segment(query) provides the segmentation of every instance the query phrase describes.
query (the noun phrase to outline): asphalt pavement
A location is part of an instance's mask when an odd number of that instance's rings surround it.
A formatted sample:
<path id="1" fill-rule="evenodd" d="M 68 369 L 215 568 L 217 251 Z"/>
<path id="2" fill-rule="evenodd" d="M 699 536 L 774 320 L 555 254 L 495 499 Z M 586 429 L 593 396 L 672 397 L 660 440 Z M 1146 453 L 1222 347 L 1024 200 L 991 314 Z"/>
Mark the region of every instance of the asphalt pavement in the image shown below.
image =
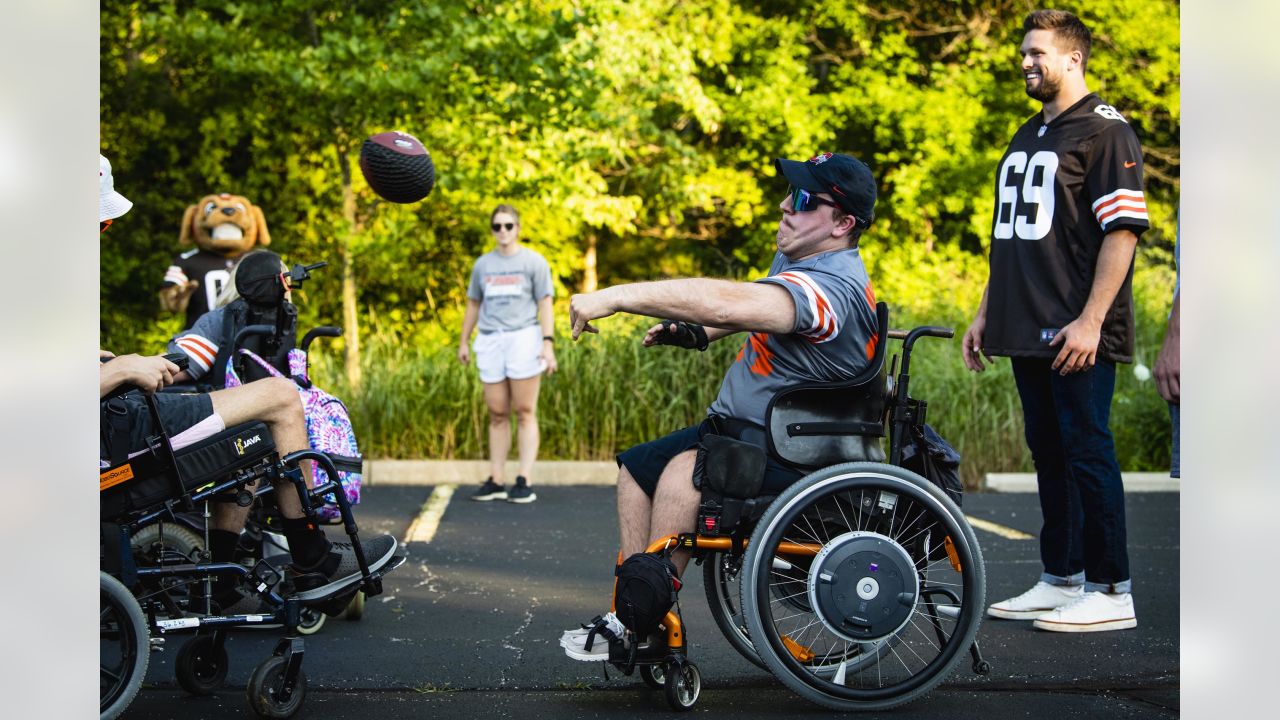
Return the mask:
<path id="1" fill-rule="evenodd" d="M 409 561 L 386 578 L 383 595 L 369 599 L 361 620 L 329 619 L 319 633 L 306 638 L 307 699 L 300 718 L 423 718 L 448 717 L 591 718 L 645 717 L 670 711 L 661 693 L 611 670 L 606 681 L 600 664 L 567 660 L 557 643 L 561 632 L 608 609 L 617 533 L 612 489 L 607 487 L 545 486 L 531 505 L 468 502 L 469 487 L 458 488 L 430 543 L 412 542 L 402 549 Z M 1179 715 L 1179 496 L 1175 493 L 1137 493 L 1127 496 L 1130 554 L 1139 626 L 1134 630 L 1076 635 L 1035 631 L 1029 623 L 985 619 L 978 636 L 993 672 L 979 677 L 963 661 L 940 687 L 916 702 L 884 714 L 902 718 L 1043 717 L 1165 718 Z M 719 633 L 707 608 L 700 572 L 688 572 L 681 596 L 692 660 L 702 669 L 703 693 L 692 713 L 730 714 L 737 719 L 839 715 L 799 699 L 771 676 L 739 656 Z M 147 682 L 123 719 L 253 717 L 243 693 L 252 669 L 270 654 L 280 631 L 258 629 L 236 633 L 227 644 L 232 666 L 224 689 L 208 697 L 190 697 L 175 685 L 173 662 L 186 635 L 170 634 L 165 651 L 152 654 Z M 988 598 L 992 601 L 1022 592 L 1036 580 L 1040 567 L 1035 539 L 1012 539 L 981 528 L 977 532 L 987 566 Z M 356 514 L 363 533 L 389 532 L 403 539 L 433 487 L 380 485 L 368 488 Z M 1036 495 L 983 493 L 966 496 L 965 511 L 971 517 L 1034 536 L 1040 523 Z"/>

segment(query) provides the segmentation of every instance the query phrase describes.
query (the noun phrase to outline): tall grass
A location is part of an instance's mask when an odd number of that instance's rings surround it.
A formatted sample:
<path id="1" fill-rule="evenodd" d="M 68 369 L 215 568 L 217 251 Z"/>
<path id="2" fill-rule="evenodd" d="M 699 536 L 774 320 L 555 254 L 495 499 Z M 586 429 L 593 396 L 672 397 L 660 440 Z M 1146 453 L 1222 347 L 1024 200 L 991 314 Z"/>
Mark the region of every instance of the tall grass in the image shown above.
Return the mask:
<path id="1" fill-rule="evenodd" d="M 717 391 L 723 375 L 742 343 L 742 336 L 729 337 L 702 353 L 663 347 L 644 349 L 639 342 L 649 321 L 617 315 L 600 322 L 601 332 L 570 343 L 566 327 L 558 331 L 559 374 L 543 379 L 539 409 L 543 459 L 607 460 L 620 450 L 700 420 Z M 389 330 L 375 319 L 363 332 L 363 386 L 358 394 L 344 387 L 337 348 L 313 353 L 313 373 L 319 382 L 347 400 L 366 457 L 484 459 L 487 440 L 487 418 L 481 386 L 473 366 L 462 366 L 456 359 L 456 337 L 446 325 L 419 328 L 410 335 Z M 925 338 L 916 343 L 911 365 L 911 395 L 929 401 L 928 421 L 963 454 L 962 473 L 971 488 L 988 472 L 1032 470 L 1024 443 L 1021 410 L 1008 359 L 1000 358 L 983 374 L 969 373 L 960 362 L 959 345 L 966 321 L 956 308 L 921 313 L 907 306 L 892 320 L 895 328 L 937 323 L 954 327 L 958 336 L 952 340 Z M 1168 467 L 1168 411 L 1150 383 L 1138 383 L 1128 365 L 1120 365 L 1111 421 L 1124 470 L 1150 470 Z M 1139 358 L 1151 365 L 1160 337 L 1158 323 L 1149 323 L 1139 335 Z M 897 353 L 900 344 L 893 342 L 888 351 Z"/>

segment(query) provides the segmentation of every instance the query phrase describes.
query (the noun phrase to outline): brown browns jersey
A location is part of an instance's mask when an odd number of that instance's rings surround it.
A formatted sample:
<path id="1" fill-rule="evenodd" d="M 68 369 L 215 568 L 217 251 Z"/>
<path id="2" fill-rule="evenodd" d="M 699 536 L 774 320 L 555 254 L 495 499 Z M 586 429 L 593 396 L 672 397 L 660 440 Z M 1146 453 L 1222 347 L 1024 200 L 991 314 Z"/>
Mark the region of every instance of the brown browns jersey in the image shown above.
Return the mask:
<path id="1" fill-rule="evenodd" d="M 1120 114 L 1095 94 L 1089 94 L 1045 126 L 1039 113 L 1017 130 L 997 169 L 990 261 L 990 279 L 983 350 L 991 355 L 1055 357 L 1060 348 L 1048 346 L 1061 328 L 1080 317 L 1092 288 L 1099 253 L 1106 234 L 1123 227 L 1139 235 L 1149 227 L 1143 187 L 1143 156 L 1137 135 Z M 1115 362 L 1132 362 L 1134 337 L 1131 263 L 1127 276 L 1103 321 L 1097 357 Z"/>

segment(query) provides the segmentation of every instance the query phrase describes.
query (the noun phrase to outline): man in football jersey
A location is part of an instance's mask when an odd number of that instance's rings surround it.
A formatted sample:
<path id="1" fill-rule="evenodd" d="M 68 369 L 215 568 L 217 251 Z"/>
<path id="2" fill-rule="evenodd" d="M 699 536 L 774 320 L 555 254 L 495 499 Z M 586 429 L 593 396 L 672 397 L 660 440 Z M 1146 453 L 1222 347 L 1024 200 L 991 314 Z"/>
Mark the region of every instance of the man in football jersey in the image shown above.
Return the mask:
<path id="1" fill-rule="evenodd" d="M 982 301 L 961 345 L 965 364 L 973 371 L 984 370 L 983 356 L 1009 356 L 1023 407 L 1026 439 L 1036 467 L 1043 523 L 1039 542 L 1044 573 L 1030 591 L 990 606 L 988 615 L 1009 619 L 1033 619 L 1037 629 L 1065 632 L 1102 631 L 1136 627 L 1126 546 L 1124 494 L 1109 421 L 1116 363 L 1133 361 L 1134 327 L 1131 276 L 1137 237 L 1149 227 L 1142 182 L 1143 157 L 1138 138 L 1121 114 L 1087 89 L 1085 73 L 1090 50 L 1090 32 L 1074 14 L 1053 10 L 1036 10 L 1025 17 L 1020 51 L 1026 92 L 1043 107 L 1017 131 L 997 169 L 989 279 Z"/>
<path id="2" fill-rule="evenodd" d="M 643 345 L 670 344 L 703 351 L 709 343 L 739 332 L 750 333 L 726 374 L 706 421 L 618 454 L 617 502 L 621 540 L 619 561 L 642 551 L 655 539 L 693 530 L 701 494 L 692 481 L 697 443 L 704 434 L 715 433 L 765 447 L 764 422 L 767 403 L 778 390 L 800 383 L 851 380 L 868 366 L 879 340 L 873 291 L 857 247 L 860 236 L 872 220 L 877 185 L 867 165 L 848 155 L 822 153 L 805 161 L 775 160 L 775 167 L 792 186 L 780 205 L 781 216 L 776 233 L 777 251 L 768 276 L 753 283 L 697 278 L 620 285 L 572 297 L 570 309 L 573 338 L 597 330 L 590 322 L 620 312 L 669 318 L 648 329 Z M 618 642 L 624 635 L 622 623 L 612 611 L 580 629 L 567 631 L 560 640 L 568 656 L 580 660 L 607 659 L 609 642 L 593 642 L 592 637 Z M 800 478 L 803 474 L 769 457 L 761 493 L 776 494 Z M 688 563 L 687 552 L 672 557 L 678 572 Z"/>

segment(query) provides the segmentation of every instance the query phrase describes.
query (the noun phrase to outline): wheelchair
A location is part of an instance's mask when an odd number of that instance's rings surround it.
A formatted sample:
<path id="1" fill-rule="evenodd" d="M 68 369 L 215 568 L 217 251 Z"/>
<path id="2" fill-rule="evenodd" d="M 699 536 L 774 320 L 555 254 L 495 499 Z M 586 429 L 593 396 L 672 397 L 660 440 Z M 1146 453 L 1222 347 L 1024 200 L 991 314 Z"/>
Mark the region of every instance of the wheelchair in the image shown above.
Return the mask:
<path id="1" fill-rule="evenodd" d="M 927 402 L 909 396 L 911 350 L 919 337 L 954 337 L 951 329 L 924 325 L 907 332 L 889 330 L 887 304 L 876 306 L 880 341 L 869 369 L 851 382 L 790 387 L 771 400 L 762 434 L 772 455 L 810 473 L 776 496 L 746 496 L 709 492 L 705 484 L 695 532 L 658 539 L 646 550 L 652 553 L 688 550 L 703 570 L 704 586 L 713 619 L 731 646 L 752 663 L 770 672 L 795 693 L 823 707 L 843 711 L 879 711 L 905 704 L 926 694 L 950 674 L 968 651 L 974 673 L 990 673 L 976 640 L 985 601 L 985 569 L 977 538 L 956 503 L 931 481 L 901 466 L 904 446 L 926 420 Z M 678 600 L 650 641 L 629 651 L 611 644 L 609 662 L 628 676 L 636 669 L 647 686 L 663 690 L 673 710 L 690 710 L 701 691 L 700 671 L 688 657 L 688 642 Z M 902 340 L 901 370 L 884 371 L 886 339 Z M 880 444 L 888 429 L 888 457 Z"/>
<path id="2" fill-rule="evenodd" d="M 208 374 L 197 383 L 163 387 L 160 392 L 211 392 L 228 386 L 228 366 L 233 367 L 237 385 L 269 377 L 271 371 L 254 362 L 247 362 L 242 350 L 251 352 L 281 375 L 290 378 L 302 388 L 311 388 L 309 350 L 314 340 L 324 337 L 342 337 L 343 329 L 335 326 L 318 326 L 311 329 L 298 341 L 298 308 L 285 299 L 277 305 L 255 305 L 242 298 L 231 305 L 239 311 L 229 314 L 223 329 L 225 340 Z M 171 522 L 142 526 L 132 537 L 134 553 L 145 565 L 185 559 L 196 563 L 208 545 L 202 534 L 208 515 L 207 508 L 175 513 Z M 250 566 L 268 556 L 288 554 L 288 545 L 282 533 L 270 488 L 259 488 L 237 552 L 237 559 Z M 313 271 L 326 267 L 324 261 L 311 264 L 295 263 L 289 271 L 289 286 L 296 291 L 312 278 Z M 310 607 L 303 607 L 299 632 L 308 635 L 316 633 L 324 626 L 328 615 Z M 328 454 L 338 471 L 357 473 L 362 472 L 362 457 Z M 349 620 L 359 620 L 364 614 L 365 594 L 356 593 L 343 616 Z M 339 524 L 342 520 L 336 509 L 336 503 L 330 498 L 317 521 L 321 524 Z M 173 594 L 176 603 L 182 605 L 185 599 L 181 586 L 175 586 Z"/>
<path id="3" fill-rule="evenodd" d="M 381 578 L 405 561 L 398 555 L 371 572 L 362 552 L 357 526 L 330 457 L 309 448 L 280 457 L 266 424 L 258 421 L 234 426 L 193 445 L 174 451 L 163 429 L 154 397 L 146 396 L 155 433 L 147 438 L 147 450 L 100 473 L 100 519 L 102 524 L 100 620 L 100 710 L 102 719 L 118 717 L 134 698 L 145 676 L 151 650 L 163 648 L 166 633 L 195 629 L 195 634 L 180 648 L 175 663 L 176 680 L 183 689 L 195 695 L 211 694 L 223 684 L 230 665 L 224 645 L 229 629 L 279 624 L 285 632 L 272 654 L 255 668 L 246 687 L 249 704 L 261 718 L 290 718 L 302 707 L 306 694 L 306 677 L 301 667 L 306 647 L 298 627 L 311 607 L 330 613 L 340 612 L 359 592 L 371 597 L 382 593 Z M 309 518 L 327 495 L 336 499 L 345 530 L 357 554 L 360 575 L 321 597 L 304 600 L 284 571 L 285 557 L 259 559 L 251 568 L 236 562 L 215 563 L 173 552 L 165 534 L 183 526 L 174 522 L 179 513 L 191 513 L 200 502 L 229 499 L 246 507 L 275 480 L 285 480 L 294 487 Z M 247 580 L 271 610 L 270 614 L 220 615 L 210 601 L 213 579 L 224 575 Z M 162 549 L 155 563 L 140 563 L 131 538 L 147 527 L 157 527 L 155 544 Z M 328 471 L 328 482 L 309 488 L 298 464 L 310 459 Z M 112 394 L 121 396 L 132 389 L 125 387 Z M 265 486 L 255 492 L 247 487 L 255 484 Z M 172 358 L 181 366 L 186 357 Z"/>

